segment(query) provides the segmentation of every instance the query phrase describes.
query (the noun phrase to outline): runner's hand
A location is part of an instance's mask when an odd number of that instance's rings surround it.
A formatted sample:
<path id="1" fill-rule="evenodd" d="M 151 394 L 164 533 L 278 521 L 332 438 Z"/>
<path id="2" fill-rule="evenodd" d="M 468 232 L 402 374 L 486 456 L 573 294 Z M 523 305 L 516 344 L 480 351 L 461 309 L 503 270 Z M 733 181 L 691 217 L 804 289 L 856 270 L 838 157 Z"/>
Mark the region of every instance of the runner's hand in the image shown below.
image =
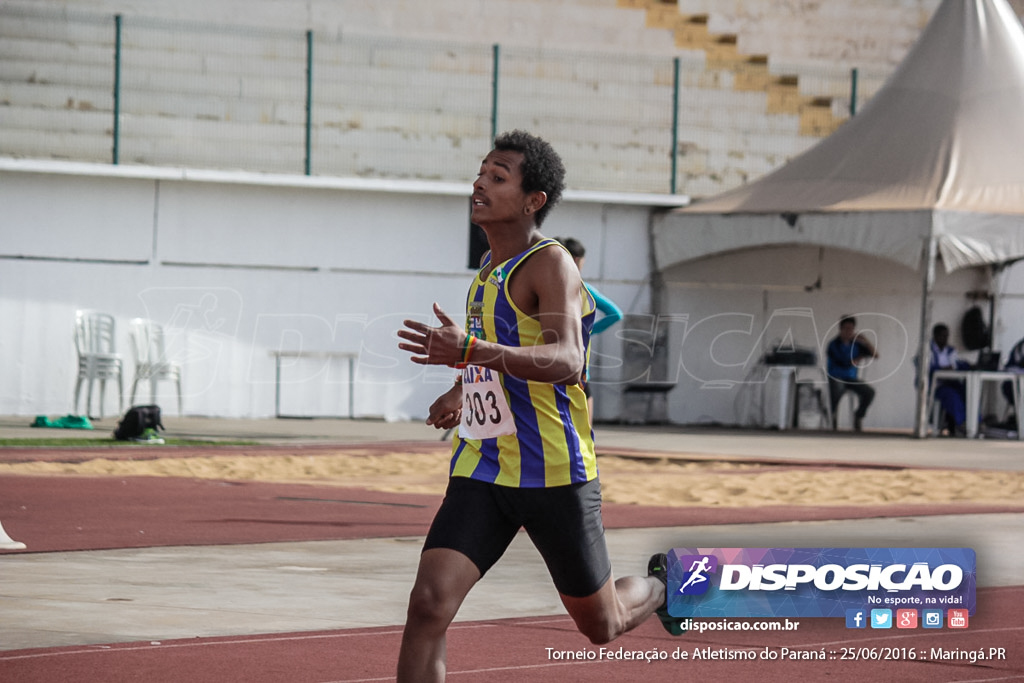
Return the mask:
<path id="1" fill-rule="evenodd" d="M 455 385 L 450 390 L 438 397 L 430 407 L 429 414 L 426 424 L 434 426 L 438 429 L 450 429 L 459 425 L 461 421 L 461 411 L 463 395 L 461 385 Z"/>
<path id="2" fill-rule="evenodd" d="M 397 334 L 407 343 L 399 343 L 399 348 L 414 354 L 411 360 L 415 363 L 427 365 L 447 365 L 452 366 L 462 362 L 463 346 L 466 340 L 467 333 L 446 314 L 436 302 L 433 306 L 435 314 L 441 323 L 440 327 L 433 327 L 414 320 L 404 320 L 405 329 L 400 329 Z"/>

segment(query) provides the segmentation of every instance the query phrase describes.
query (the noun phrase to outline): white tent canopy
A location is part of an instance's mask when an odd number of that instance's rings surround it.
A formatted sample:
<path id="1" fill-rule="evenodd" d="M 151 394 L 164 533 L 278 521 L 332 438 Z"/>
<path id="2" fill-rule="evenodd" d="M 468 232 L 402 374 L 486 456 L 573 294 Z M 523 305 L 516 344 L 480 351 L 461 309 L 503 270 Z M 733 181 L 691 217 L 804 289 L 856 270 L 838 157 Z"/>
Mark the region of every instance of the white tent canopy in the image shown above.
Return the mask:
<path id="1" fill-rule="evenodd" d="M 838 247 L 892 259 L 917 269 L 933 240 L 947 270 L 1024 258 L 1024 96 L 1024 29 L 1005 0 L 945 0 L 899 68 L 863 110 L 827 139 L 760 180 L 660 217 L 654 227 L 654 248 L 659 268 L 717 253 L 772 244 L 809 244 Z"/>
<path id="2" fill-rule="evenodd" d="M 1009 262 L 1024 257 L 1024 77 L 1024 29 L 1005 0 L 944 0 L 904 61 L 864 109 L 825 140 L 758 181 L 656 218 L 652 227 L 652 247 L 659 270 L 713 254 L 772 245 L 812 245 L 841 248 L 889 259 L 923 271 L 922 299 L 918 356 L 927 358 L 930 300 L 938 255 L 947 270 Z M 919 383 L 915 433 L 925 434 L 926 383 Z"/>

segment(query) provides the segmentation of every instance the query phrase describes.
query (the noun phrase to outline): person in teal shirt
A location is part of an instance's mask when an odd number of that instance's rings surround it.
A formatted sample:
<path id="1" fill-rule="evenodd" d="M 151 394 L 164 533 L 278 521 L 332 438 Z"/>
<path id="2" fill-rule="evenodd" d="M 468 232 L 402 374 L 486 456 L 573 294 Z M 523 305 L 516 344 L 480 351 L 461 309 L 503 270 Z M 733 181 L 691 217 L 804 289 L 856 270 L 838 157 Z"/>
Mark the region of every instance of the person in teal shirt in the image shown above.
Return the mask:
<path id="1" fill-rule="evenodd" d="M 594 298 L 597 310 L 601 316 L 595 322 L 591 333 L 591 337 L 603 332 L 623 318 L 623 312 L 615 303 L 601 293 L 591 284 L 584 282 L 586 288 Z M 581 273 L 585 257 L 585 248 L 581 242 L 574 238 L 556 238 L 569 252 Z M 588 409 L 592 423 L 593 417 L 593 397 L 589 385 L 589 365 L 587 371 L 587 380 L 584 384 L 584 389 L 587 399 Z"/>

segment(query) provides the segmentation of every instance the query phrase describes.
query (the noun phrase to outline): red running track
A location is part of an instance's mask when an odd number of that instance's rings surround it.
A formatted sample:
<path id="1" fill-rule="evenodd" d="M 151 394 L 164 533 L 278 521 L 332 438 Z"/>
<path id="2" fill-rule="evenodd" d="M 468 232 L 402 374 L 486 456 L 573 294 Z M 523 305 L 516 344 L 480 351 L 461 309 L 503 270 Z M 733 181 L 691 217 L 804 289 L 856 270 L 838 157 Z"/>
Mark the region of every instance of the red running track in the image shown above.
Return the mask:
<path id="1" fill-rule="evenodd" d="M 706 682 L 754 679 L 767 683 L 800 680 L 931 682 L 1024 680 L 1024 630 L 1020 616 L 1024 607 L 1024 587 L 979 589 L 977 613 L 966 630 L 871 631 L 846 629 L 841 619 L 802 619 L 796 632 L 716 631 L 671 637 L 653 619 L 605 648 L 609 651 L 652 653 L 665 658 L 649 662 L 604 657 L 575 630 L 568 616 L 454 623 L 448 634 L 449 681 L 472 683 L 516 682 L 557 683 L 608 681 L 699 681 Z M 399 626 L 371 629 L 164 641 L 10 651 L 0 653 L 0 679 L 20 683 L 51 683 L 55 681 L 178 683 L 220 683 L 224 681 L 314 683 L 392 680 L 401 634 Z M 1006 659 L 936 660 L 937 649 L 950 653 L 991 652 L 1004 647 Z M 567 652 L 590 654 L 594 659 L 568 660 Z M 809 653 L 824 653 L 825 660 L 793 659 Z M 707 659 L 713 655 L 738 657 L 751 653 L 756 659 Z M 862 656 L 897 657 L 889 660 L 855 659 Z M 687 660 L 675 659 L 677 652 L 686 652 Z M 755 620 L 731 620 L 735 623 L 750 623 Z"/>
<path id="2" fill-rule="evenodd" d="M 664 653 L 666 659 L 648 663 L 605 658 L 576 631 L 567 616 L 457 623 L 451 628 L 449 640 L 449 681 L 526 681 L 568 683 L 572 681 L 727 681 L 755 678 L 766 682 L 800 680 L 944 682 L 1024 680 L 1024 587 L 979 589 L 977 613 L 965 631 L 894 631 L 848 630 L 839 619 L 803 619 L 797 632 L 715 631 L 672 638 L 653 619 L 609 646 L 608 650 Z M 0 481 L 0 519 L 11 536 L 28 544 L 28 552 L 179 545 L 225 544 L 423 535 L 440 499 L 436 496 L 387 493 L 313 485 L 234 482 L 155 477 L 1 476 Z M 0 651 L 0 681 L 179 682 L 258 682 L 392 681 L 401 633 L 397 627 Z M 619 528 L 1008 511 L 1013 507 L 968 505 L 844 507 L 669 508 L 606 504 L 605 526 Z M 694 651 L 739 656 L 752 651 L 758 660 L 693 659 Z M 1004 648 L 1007 658 L 967 661 L 966 653 Z M 883 661 L 843 659 L 844 653 L 898 656 L 902 659 Z M 787 658 L 825 649 L 825 661 Z M 577 662 L 558 655 L 571 650 L 596 658 Z M 933 648 L 962 656 L 933 662 Z M 688 654 L 686 661 L 671 658 L 676 651 Z M 778 658 L 760 659 L 763 652 Z"/>
<path id="3" fill-rule="evenodd" d="M 433 495 L 392 493 L 314 485 L 242 482 L 166 477 L 97 477 L 0 475 L 0 520 L 10 537 L 27 544 L 27 552 L 42 552 L 184 545 L 211 545 L 425 535 L 441 497 Z M 841 506 L 771 506 L 744 508 L 674 507 L 641 506 L 605 503 L 602 510 L 606 528 L 633 528 L 928 515 L 1020 511 L 1014 507 L 970 504 L 940 505 Z"/>

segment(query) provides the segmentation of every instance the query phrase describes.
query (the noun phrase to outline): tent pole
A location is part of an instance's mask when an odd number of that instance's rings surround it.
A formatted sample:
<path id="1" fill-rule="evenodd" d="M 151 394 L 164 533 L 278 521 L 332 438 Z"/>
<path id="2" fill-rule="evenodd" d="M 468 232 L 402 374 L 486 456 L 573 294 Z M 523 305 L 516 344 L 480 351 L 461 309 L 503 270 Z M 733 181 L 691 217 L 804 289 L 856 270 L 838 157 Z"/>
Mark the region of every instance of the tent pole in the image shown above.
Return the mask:
<path id="1" fill-rule="evenodd" d="M 931 293 L 934 285 L 937 247 L 936 238 L 930 233 L 923 246 L 924 263 L 922 285 L 922 301 L 920 321 L 917 375 L 918 379 L 917 386 L 916 416 L 914 434 L 915 438 L 924 438 L 927 434 L 929 384 L 930 356 L 931 358 L 930 341 L 931 311 L 932 306 Z"/>
<path id="2" fill-rule="evenodd" d="M 992 264 L 989 269 L 989 283 L 988 290 L 989 300 L 989 333 L 988 348 L 990 351 L 997 348 L 996 341 L 996 335 L 997 301 L 1000 277 L 1007 264 L 1003 263 Z"/>
<path id="3" fill-rule="evenodd" d="M 660 212 L 653 208 L 648 214 L 647 228 L 648 269 L 650 274 L 649 289 L 649 310 L 657 322 L 661 312 L 664 284 L 664 276 L 660 270 L 655 247 L 655 216 Z"/>

